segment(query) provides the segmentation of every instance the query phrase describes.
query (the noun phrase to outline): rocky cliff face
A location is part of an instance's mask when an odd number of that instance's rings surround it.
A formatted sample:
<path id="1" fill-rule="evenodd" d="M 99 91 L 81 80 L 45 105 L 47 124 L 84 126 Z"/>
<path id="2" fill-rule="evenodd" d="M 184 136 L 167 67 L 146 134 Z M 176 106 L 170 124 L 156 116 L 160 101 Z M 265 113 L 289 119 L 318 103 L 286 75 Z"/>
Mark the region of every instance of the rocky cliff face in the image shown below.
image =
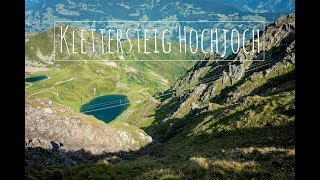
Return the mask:
<path id="1" fill-rule="evenodd" d="M 99 154 L 125 151 L 136 150 L 148 143 L 152 142 L 152 138 L 149 136 L 142 130 L 130 125 L 122 123 L 116 123 L 110 125 L 98 120 L 91 116 L 87 116 L 79 113 L 76 113 L 61 105 L 56 104 L 49 100 L 37 99 L 33 100 L 27 100 L 25 111 L 25 127 L 26 149 L 26 154 L 29 154 L 30 162 L 34 160 L 32 153 L 32 149 L 36 148 L 40 148 L 48 150 L 56 150 L 70 152 L 84 151 L 93 154 Z"/>

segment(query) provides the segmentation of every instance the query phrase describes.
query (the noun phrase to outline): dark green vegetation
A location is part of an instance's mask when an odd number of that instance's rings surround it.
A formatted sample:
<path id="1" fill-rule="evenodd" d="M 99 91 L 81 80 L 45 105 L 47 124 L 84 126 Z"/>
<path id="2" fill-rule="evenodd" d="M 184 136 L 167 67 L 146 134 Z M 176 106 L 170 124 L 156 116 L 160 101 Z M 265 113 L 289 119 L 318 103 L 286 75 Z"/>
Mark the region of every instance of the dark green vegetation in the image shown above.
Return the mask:
<path id="1" fill-rule="evenodd" d="M 95 98 L 90 101 L 82 106 L 81 105 L 80 112 L 81 112 L 88 115 L 92 115 L 98 119 L 103 121 L 107 123 L 113 120 L 129 107 L 130 101 L 128 100 L 126 96 L 122 95 L 114 94 L 110 94 L 112 95 L 106 95 Z"/>
<path id="2" fill-rule="evenodd" d="M 88 152 L 84 156 L 89 159 L 99 159 L 92 163 L 69 167 L 32 167 L 27 170 L 26 175 L 30 179 L 34 178 L 91 179 L 294 179 L 295 174 L 295 37 L 294 15 L 289 15 L 268 26 L 265 31 L 266 39 L 266 60 L 262 62 L 222 62 L 208 61 L 198 62 L 180 78 L 167 90 L 159 93 L 139 103 L 133 108 L 127 110 L 113 122 L 120 121 L 142 128 L 153 137 L 153 142 L 134 152 L 122 152 L 106 154 L 102 157 L 92 155 Z M 205 59 L 217 59 L 219 55 L 206 55 Z M 231 58 L 237 58 L 245 55 L 241 52 Z M 256 54 L 245 57 L 251 59 L 262 54 Z"/>
<path id="3" fill-rule="evenodd" d="M 48 76 L 38 76 L 34 77 L 31 77 L 25 78 L 25 82 L 35 82 L 43 80 L 48 78 Z"/>

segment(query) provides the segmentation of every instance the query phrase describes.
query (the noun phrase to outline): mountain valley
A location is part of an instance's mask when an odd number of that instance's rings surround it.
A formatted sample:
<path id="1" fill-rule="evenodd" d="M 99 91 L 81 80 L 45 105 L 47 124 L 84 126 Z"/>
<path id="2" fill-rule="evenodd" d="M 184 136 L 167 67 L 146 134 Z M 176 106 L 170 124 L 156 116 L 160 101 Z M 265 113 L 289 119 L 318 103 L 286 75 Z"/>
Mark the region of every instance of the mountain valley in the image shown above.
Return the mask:
<path id="1" fill-rule="evenodd" d="M 26 64 L 29 70 L 25 77 L 43 75 L 51 77 L 34 83 L 26 83 L 26 179 L 58 178 L 73 179 L 294 179 L 295 173 L 295 14 L 289 14 L 268 25 L 264 31 L 266 45 L 261 53 L 247 54 L 241 49 L 239 53 L 230 55 L 225 59 L 231 59 L 235 61 L 226 61 L 218 54 L 196 54 L 206 61 L 188 61 L 188 56 L 184 62 L 123 62 L 112 61 L 95 62 L 54 62 L 52 58 L 52 29 L 37 33 L 26 33 Z M 116 93 L 126 95 L 130 101 L 130 107 L 114 120 L 107 124 L 91 116 L 81 114 L 79 110 L 82 105 L 97 96 Z M 265 56 L 265 61 L 251 61 L 256 58 Z M 250 43 L 244 47 L 251 49 Z M 244 58 L 248 61 L 238 61 Z"/>

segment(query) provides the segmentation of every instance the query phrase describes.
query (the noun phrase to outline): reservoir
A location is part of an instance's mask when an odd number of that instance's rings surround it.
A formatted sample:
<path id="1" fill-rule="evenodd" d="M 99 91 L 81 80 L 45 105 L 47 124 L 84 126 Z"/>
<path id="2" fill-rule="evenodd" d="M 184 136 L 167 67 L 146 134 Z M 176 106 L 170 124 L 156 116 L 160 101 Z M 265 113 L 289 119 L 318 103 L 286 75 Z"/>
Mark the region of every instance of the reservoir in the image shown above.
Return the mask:
<path id="1" fill-rule="evenodd" d="M 97 97 L 93 99 L 87 103 L 81 106 L 80 111 L 81 112 L 88 115 L 92 115 L 98 119 L 103 121 L 106 123 L 108 123 L 113 120 L 128 108 L 130 103 L 127 97 L 128 96 L 117 94 L 114 94 L 110 95 L 106 95 Z"/>
<path id="2" fill-rule="evenodd" d="M 46 79 L 49 77 L 44 75 L 42 76 L 38 76 L 25 78 L 25 82 L 35 82 Z"/>

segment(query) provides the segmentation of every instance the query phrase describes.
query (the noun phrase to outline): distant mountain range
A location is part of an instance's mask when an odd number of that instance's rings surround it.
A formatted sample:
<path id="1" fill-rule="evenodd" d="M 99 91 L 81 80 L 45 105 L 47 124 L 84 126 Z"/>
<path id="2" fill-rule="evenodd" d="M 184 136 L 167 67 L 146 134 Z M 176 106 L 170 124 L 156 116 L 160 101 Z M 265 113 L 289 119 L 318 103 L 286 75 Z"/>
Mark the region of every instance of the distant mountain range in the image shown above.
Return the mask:
<path id="1" fill-rule="evenodd" d="M 53 26 L 54 21 L 63 20 L 111 20 L 170 20 L 174 21 L 189 20 L 260 20 L 268 22 L 272 22 L 281 16 L 294 11 L 294 0 L 279 0 L 255 1 L 251 0 L 247 1 L 233 0 L 201 0 L 197 1 L 187 0 L 176 0 L 172 1 L 166 0 L 134 0 L 130 1 L 122 0 L 110 0 L 106 1 L 98 0 L 58 0 L 54 1 L 34 0 L 26 0 L 26 19 L 25 27 L 26 31 L 42 31 Z"/>
<path id="2" fill-rule="evenodd" d="M 241 11 L 245 11 L 258 13 L 271 12 L 294 12 L 295 10 L 295 0 L 244 0 L 246 1 L 240 0 L 209 0 L 207 1 L 214 2 L 221 2 L 231 4 Z"/>

